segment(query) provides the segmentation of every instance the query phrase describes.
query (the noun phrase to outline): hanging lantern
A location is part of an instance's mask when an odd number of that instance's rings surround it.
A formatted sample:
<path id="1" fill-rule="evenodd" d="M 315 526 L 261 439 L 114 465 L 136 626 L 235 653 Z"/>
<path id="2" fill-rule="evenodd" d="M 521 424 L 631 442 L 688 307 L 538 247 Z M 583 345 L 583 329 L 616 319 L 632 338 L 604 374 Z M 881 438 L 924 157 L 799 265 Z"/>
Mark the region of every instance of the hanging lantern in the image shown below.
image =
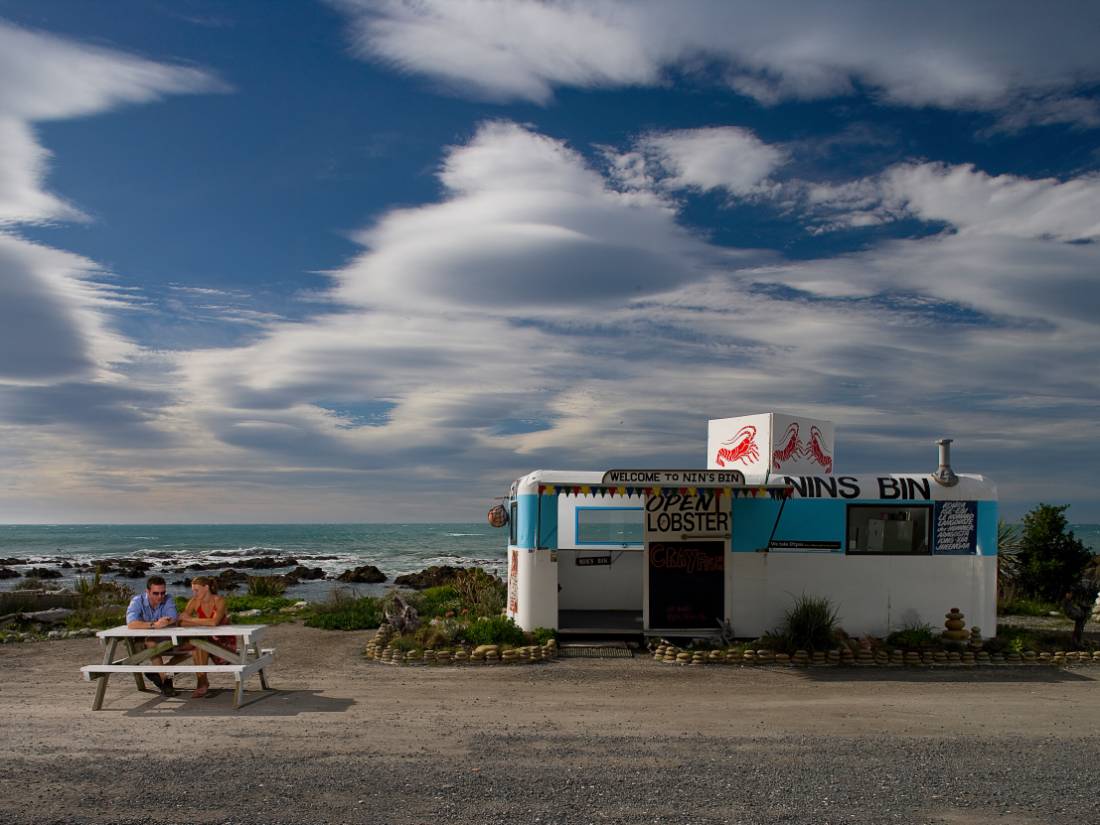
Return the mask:
<path id="1" fill-rule="evenodd" d="M 495 528 L 501 528 L 507 525 L 509 521 L 509 517 L 507 509 L 501 504 L 497 504 L 490 508 L 487 515 L 488 523 Z"/>

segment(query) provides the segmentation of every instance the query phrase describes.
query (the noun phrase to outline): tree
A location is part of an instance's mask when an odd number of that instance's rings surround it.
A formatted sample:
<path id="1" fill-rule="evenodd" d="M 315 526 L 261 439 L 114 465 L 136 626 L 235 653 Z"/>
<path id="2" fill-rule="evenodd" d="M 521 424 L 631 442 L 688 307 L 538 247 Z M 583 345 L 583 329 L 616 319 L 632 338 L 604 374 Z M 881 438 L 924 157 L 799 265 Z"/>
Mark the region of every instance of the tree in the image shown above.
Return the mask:
<path id="1" fill-rule="evenodd" d="M 1019 582 L 1029 595 L 1056 603 L 1076 585 L 1092 560 L 1091 551 L 1068 529 L 1064 513 L 1069 505 L 1054 506 L 1042 503 L 1024 516 L 1019 555 Z"/>

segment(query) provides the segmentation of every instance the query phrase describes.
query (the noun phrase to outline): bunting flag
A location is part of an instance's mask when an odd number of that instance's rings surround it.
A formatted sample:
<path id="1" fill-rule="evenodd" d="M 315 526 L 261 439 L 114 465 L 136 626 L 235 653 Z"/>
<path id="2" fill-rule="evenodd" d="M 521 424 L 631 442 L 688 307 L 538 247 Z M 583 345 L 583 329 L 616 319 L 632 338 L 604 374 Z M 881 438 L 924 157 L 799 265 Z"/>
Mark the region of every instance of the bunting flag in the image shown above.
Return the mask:
<path id="1" fill-rule="evenodd" d="M 539 484 L 537 494 L 549 496 L 561 495 L 609 497 L 607 496 L 639 497 L 643 496 L 654 497 L 662 495 L 665 491 L 659 486 L 645 487 L 586 485 L 559 486 L 548 484 Z M 772 487 L 760 486 L 739 488 L 730 487 L 710 488 L 717 497 L 728 497 L 732 499 L 745 498 L 766 498 L 774 500 L 780 500 L 793 497 L 794 487 Z M 696 487 L 676 487 L 676 493 L 682 496 L 698 496 L 701 490 Z"/>

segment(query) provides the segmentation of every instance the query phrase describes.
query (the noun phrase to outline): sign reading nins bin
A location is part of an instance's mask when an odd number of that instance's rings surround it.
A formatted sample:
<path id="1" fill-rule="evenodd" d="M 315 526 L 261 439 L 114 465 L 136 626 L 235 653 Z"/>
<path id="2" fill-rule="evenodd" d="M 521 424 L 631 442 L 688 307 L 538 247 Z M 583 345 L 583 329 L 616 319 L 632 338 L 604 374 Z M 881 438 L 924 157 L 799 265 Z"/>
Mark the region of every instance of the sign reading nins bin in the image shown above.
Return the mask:
<path id="1" fill-rule="evenodd" d="M 832 475 L 834 464 L 835 432 L 833 422 L 775 412 L 722 419 L 711 419 L 708 424 L 708 469 L 741 469 L 749 481 L 762 482 L 768 474 L 801 475 Z"/>

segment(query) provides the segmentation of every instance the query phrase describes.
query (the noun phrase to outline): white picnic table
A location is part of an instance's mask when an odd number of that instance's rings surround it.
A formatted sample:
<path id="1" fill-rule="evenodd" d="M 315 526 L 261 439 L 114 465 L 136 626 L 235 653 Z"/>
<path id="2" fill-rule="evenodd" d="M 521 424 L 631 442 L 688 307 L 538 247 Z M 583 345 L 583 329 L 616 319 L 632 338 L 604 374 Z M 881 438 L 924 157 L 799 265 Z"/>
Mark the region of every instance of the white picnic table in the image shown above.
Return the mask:
<path id="1" fill-rule="evenodd" d="M 222 625 L 213 627 L 201 626 L 130 629 L 124 625 L 97 632 L 97 636 L 106 648 L 102 664 L 83 666 L 81 670 L 85 681 L 98 680 L 92 710 L 101 710 L 109 676 L 114 673 L 133 673 L 138 690 L 147 690 L 142 674 L 173 673 L 233 673 L 235 677 L 234 709 L 273 693 L 267 682 L 265 671 L 274 661 L 274 649 L 260 647 L 259 643 L 267 629 L 267 625 Z M 194 665 L 190 652 L 175 650 L 186 643 L 228 662 L 223 664 Z M 259 675 L 262 691 L 247 701 L 243 701 L 245 680 L 254 673 Z M 224 648 L 208 637 L 236 637 L 237 652 Z M 149 649 L 137 642 L 147 638 L 164 639 Z M 148 661 L 158 655 L 167 657 L 167 661 L 159 665 Z M 119 644 L 124 644 L 127 655 L 116 659 Z M 190 664 L 178 663 L 187 660 Z"/>

